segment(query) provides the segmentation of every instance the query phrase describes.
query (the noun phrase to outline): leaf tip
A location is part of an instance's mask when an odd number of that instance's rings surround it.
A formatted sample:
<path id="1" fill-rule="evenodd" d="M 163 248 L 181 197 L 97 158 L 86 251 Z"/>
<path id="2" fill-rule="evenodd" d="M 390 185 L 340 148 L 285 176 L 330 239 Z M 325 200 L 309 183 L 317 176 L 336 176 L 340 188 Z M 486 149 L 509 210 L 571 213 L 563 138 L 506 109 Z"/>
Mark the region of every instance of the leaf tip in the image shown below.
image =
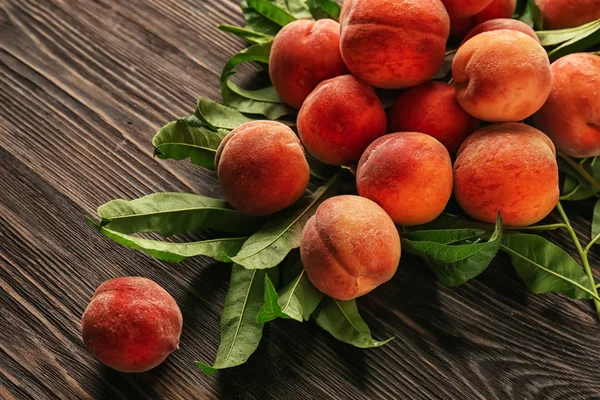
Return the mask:
<path id="1" fill-rule="evenodd" d="M 214 368 L 213 367 L 201 362 L 197 361 L 195 361 L 195 365 L 200 369 L 208 376 L 212 375 L 213 374 L 218 370 Z"/>

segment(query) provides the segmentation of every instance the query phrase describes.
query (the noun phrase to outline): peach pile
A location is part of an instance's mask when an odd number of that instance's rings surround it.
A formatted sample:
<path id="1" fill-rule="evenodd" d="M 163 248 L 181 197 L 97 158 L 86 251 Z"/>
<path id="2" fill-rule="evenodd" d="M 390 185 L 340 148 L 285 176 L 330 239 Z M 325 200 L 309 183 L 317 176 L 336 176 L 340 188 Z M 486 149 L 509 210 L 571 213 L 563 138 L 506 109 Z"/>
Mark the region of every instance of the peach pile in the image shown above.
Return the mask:
<path id="1" fill-rule="evenodd" d="M 82 334 L 85 345 L 100 362 L 121 372 L 143 372 L 153 368 L 162 363 L 170 353 L 178 348 L 182 327 L 182 315 L 178 306 L 172 296 L 156 283 L 148 279 L 140 277 L 124 277 L 109 280 L 98 287 L 82 318 Z"/>

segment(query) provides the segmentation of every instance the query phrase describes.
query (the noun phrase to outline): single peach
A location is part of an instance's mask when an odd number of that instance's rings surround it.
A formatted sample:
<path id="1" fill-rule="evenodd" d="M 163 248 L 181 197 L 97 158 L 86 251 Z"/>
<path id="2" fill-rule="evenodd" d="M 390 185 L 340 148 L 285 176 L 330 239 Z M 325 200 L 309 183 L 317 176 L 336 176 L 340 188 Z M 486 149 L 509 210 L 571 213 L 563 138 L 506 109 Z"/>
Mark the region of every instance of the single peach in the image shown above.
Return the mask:
<path id="1" fill-rule="evenodd" d="M 459 205 L 470 217 L 483 222 L 493 223 L 500 210 L 504 224 L 512 226 L 528 226 L 541 220 L 549 214 L 556 205 L 559 197 L 558 170 L 554 145 L 548 137 L 538 130 L 522 123 L 502 123 L 487 126 L 477 131 L 467 138 L 459 150 L 457 159 L 454 166 L 454 192 Z"/>
<path id="2" fill-rule="evenodd" d="M 381 102 L 374 91 L 370 86 L 351 75 L 345 75 L 322 82 L 307 98 L 299 113 L 297 120 L 298 131 L 302 142 L 308 151 L 317 159 L 327 164 L 334 165 L 340 165 L 356 163 L 365 149 L 373 140 L 385 134 L 387 121 L 385 112 Z"/>
<path id="3" fill-rule="evenodd" d="M 478 121 L 463 110 L 456 99 L 454 86 L 446 83 L 437 81 L 430 81 L 419 86 L 408 89 L 401 94 L 388 111 L 388 132 L 420 132 L 432 136 L 443 144 L 451 154 L 455 153 L 464 139 L 478 127 Z"/>
<path id="4" fill-rule="evenodd" d="M 273 86 L 284 102 L 298 110 L 306 98 L 321 81 L 348 73 L 341 55 L 340 50 L 340 25 L 335 20 L 323 19 L 318 21 L 306 20 L 297 20 L 283 27 L 276 36 L 272 46 L 269 61 L 269 72 Z"/>
<path id="5" fill-rule="evenodd" d="M 553 77 L 551 93 L 543 107 L 534 116 L 534 123 L 552 139 L 558 150 L 570 156 L 580 158 L 596 156 L 600 156 L 600 56 L 589 53 L 578 53 L 568 55 L 554 62 L 551 67 Z"/>
<path id="6" fill-rule="evenodd" d="M 343 195 L 328 199 L 319 206 L 315 215 L 309 219 L 303 231 L 300 250 L 302 261 L 308 277 L 315 287 L 330 297 L 341 300 L 348 300 L 364 295 L 392 278 L 398 267 L 401 251 L 399 234 L 393 222 L 383 209 L 370 200 L 356 196 Z"/>
<path id="7" fill-rule="evenodd" d="M 473 16 L 478 13 L 485 9 L 493 0 L 442 0 L 443 3 L 450 17 L 463 18 Z"/>
<path id="8" fill-rule="evenodd" d="M 474 21 L 476 25 L 480 24 L 486 21 L 501 18 L 511 18 L 516 10 L 517 0 L 493 0 L 487 7 L 478 13 L 474 17 Z"/>
<path id="9" fill-rule="evenodd" d="M 516 121 L 522 120 L 530 116 L 540 109 L 549 95 L 551 84 L 551 76 L 549 59 L 543 47 L 528 35 L 514 30 L 504 29 L 482 33 L 471 38 L 459 48 L 453 61 L 452 70 L 457 99 L 461 106 L 472 116 L 489 122 Z"/>
<path id="10" fill-rule="evenodd" d="M 447 150 L 441 143 L 429 135 L 413 132 L 402 132 L 387 135 L 373 142 L 364 153 L 359 162 L 356 176 L 357 188 L 360 195 L 376 202 L 388 213 L 394 222 L 407 226 L 423 224 L 432 221 L 442 213 L 451 197 L 453 184 L 451 159 Z"/>
<path id="11" fill-rule="evenodd" d="M 565 29 L 582 25 L 600 18 L 600 0 L 534 0 L 539 8 L 543 18 L 543 28 L 547 30 Z"/>
<path id="12" fill-rule="evenodd" d="M 256 216 L 267 216 L 290 206 L 302 196 L 308 184 L 310 172 L 303 148 L 298 138 L 292 130 L 282 123 L 271 121 L 252 121 L 244 124 L 233 130 L 225 137 L 218 150 L 215 159 L 219 181 L 225 197 L 233 207 L 244 214 Z"/>
<path id="13" fill-rule="evenodd" d="M 481 33 L 506 29 L 518 31 L 528 35 L 539 43 L 539 39 L 534 30 L 528 25 L 521 21 L 513 19 L 503 18 L 497 18 L 499 19 L 494 19 L 483 22 L 478 25 L 470 31 L 468 33 L 462 41 L 461 45 L 473 37 Z"/>
<path id="14" fill-rule="evenodd" d="M 341 54 L 349 69 L 354 75 L 375 87 L 393 89 L 413 86 L 424 82 L 432 77 L 438 70 L 444 59 L 445 46 L 449 33 L 449 18 L 440 0 L 345 0 L 341 16 Z"/>
<path id="15" fill-rule="evenodd" d="M 98 287 L 82 317 L 82 334 L 85 345 L 100 362 L 116 370 L 123 372 L 143 372 L 153 368 L 162 363 L 170 353 L 178 348 L 183 322 L 179 307 L 171 295 L 154 281 L 140 277 L 125 277 L 109 280 Z"/>

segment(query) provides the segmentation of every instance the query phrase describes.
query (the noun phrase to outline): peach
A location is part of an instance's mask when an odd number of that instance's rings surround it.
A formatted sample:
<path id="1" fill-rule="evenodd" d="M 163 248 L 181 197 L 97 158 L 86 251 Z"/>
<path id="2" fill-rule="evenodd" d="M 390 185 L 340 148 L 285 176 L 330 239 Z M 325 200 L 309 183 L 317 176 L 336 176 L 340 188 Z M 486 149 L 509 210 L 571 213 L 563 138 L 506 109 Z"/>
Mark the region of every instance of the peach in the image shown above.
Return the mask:
<path id="1" fill-rule="evenodd" d="M 356 176 L 357 188 L 360 196 L 373 200 L 387 212 L 395 223 L 407 226 L 423 224 L 432 221 L 442 213 L 451 197 L 453 184 L 451 159 L 447 150 L 441 143 L 429 135 L 413 132 L 402 132 L 384 136 L 371 144 L 360 159 Z"/>
<path id="2" fill-rule="evenodd" d="M 539 39 L 534 30 L 528 25 L 519 20 L 504 18 L 499 18 L 486 21 L 481 23 L 474 28 L 466 35 L 461 44 L 464 43 L 473 37 L 481 33 L 506 29 L 518 31 L 527 35 L 534 39 L 539 43 Z"/>
<path id="3" fill-rule="evenodd" d="M 100 362 L 116 370 L 123 372 L 144 372 L 161 364 L 169 354 L 178 348 L 183 322 L 179 307 L 171 295 L 154 281 L 140 277 L 124 277 L 109 280 L 98 287 L 82 317 L 82 334 L 85 345 Z"/>
<path id="4" fill-rule="evenodd" d="M 271 121 L 254 121 L 246 123 L 231 131 L 224 139 L 217 151 L 215 163 L 219 180 L 225 197 L 233 207 L 244 214 L 256 216 L 267 216 L 290 206 L 302 196 L 308 184 L 310 172 L 302 145 L 293 131 L 282 123 Z"/>
<path id="5" fill-rule="evenodd" d="M 501 18 L 505 18 L 507 19 L 512 17 L 515 11 L 517 3 L 517 0 L 493 0 L 487 7 L 480 12 L 474 16 L 474 21 L 476 25 L 484 22 L 490 20 Z"/>
<path id="6" fill-rule="evenodd" d="M 431 81 L 416 87 L 408 89 L 402 93 L 388 111 L 388 132 L 419 132 L 427 134 L 435 138 L 445 146 L 451 154 L 455 153 L 464 139 L 478 127 L 478 121 L 463 110 L 456 100 L 455 88 L 447 83 L 436 81 Z"/>
<path id="7" fill-rule="evenodd" d="M 554 145 L 549 138 L 540 131 L 522 123 L 503 123 L 490 125 L 477 131 L 467 138 L 459 150 L 457 159 L 454 166 L 454 192 L 459 205 L 470 217 L 483 222 L 493 223 L 500 210 L 504 224 L 517 227 L 531 225 L 541 220 L 548 215 L 557 204 L 559 195 L 558 170 Z"/>
<path id="8" fill-rule="evenodd" d="M 318 21 L 306 20 L 297 20 L 283 27 L 276 36 L 272 46 L 269 61 L 269 72 L 273 86 L 284 102 L 298 110 L 306 98 L 321 81 L 348 73 L 341 55 L 340 50 L 340 24 L 333 20 L 323 19 Z"/>
<path id="9" fill-rule="evenodd" d="M 547 134 L 553 141 L 559 151 L 573 157 L 582 158 L 600 155 L 600 56 L 589 53 L 577 53 L 568 55 L 554 62 L 551 67 L 553 77 L 551 93 L 543 107 L 534 116 L 534 121 L 537 127 Z"/>
<path id="10" fill-rule="evenodd" d="M 345 0 L 341 15 L 341 54 L 348 68 L 354 75 L 375 87 L 391 89 L 415 86 L 428 80 L 435 74 L 443 62 L 446 42 L 449 34 L 449 18 L 440 0 Z"/>
<path id="11" fill-rule="evenodd" d="M 299 113 L 297 120 L 298 131 L 302 142 L 308 151 L 317 159 L 327 164 L 334 165 L 340 165 L 356 163 L 365 149 L 373 140 L 385 134 L 387 121 L 385 112 L 381 102 L 372 88 L 352 75 L 345 75 L 322 82 L 307 98 Z"/>
<path id="12" fill-rule="evenodd" d="M 600 18 L 600 0 L 534 0 L 539 8 L 543 18 L 543 28 L 547 30 L 564 29 L 578 26 L 595 20 Z"/>
<path id="13" fill-rule="evenodd" d="M 471 38 L 459 48 L 453 61 L 452 70 L 457 99 L 461 106 L 474 117 L 491 122 L 505 122 L 522 120 L 530 116 L 540 109 L 549 95 L 551 84 L 551 76 L 549 59 L 543 47 L 528 35 L 514 30 L 503 29 L 495 31 L 485 32 Z"/>
<path id="14" fill-rule="evenodd" d="M 300 249 L 302 262 L 308 277 L 315 287 L 330 297 L 340 300 L 349 300 L 364 295 L 392 278 L 398 267 L 401 251 L 399 234 L 393 222 L 383 209 L 370 200 L 356 196 L 344 195 L 328 199 L 319 206 L 314 216 L 310 218 L 303 230 Z"/>
<path id="15" fill-rule="evenodd" d="M 463 18 L 472 16 L 480 12 L 486 8 L 493 0 L 442 0 L 443 3 L 449 15 L 454 18 Z"/>

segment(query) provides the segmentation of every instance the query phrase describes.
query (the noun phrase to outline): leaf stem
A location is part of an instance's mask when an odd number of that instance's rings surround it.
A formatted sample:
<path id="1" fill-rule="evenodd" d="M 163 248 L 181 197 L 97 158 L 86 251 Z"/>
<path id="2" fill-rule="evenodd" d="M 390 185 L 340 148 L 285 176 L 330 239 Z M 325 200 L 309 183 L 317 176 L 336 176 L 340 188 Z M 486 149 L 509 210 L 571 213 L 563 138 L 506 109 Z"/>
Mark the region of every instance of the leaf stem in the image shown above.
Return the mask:
<path id="1" fill-rule="evenodd" d="M 596 240 L 600 239 L 598 236 L 586 247 L 586 250 L 584 250 L 572 226 L 571 225 L 568 217 L 559 201 L 557 205 L 557 209 L 566 226 L 566 228 L 578 252 L 585 272 L 589 279 L 595 294 L 594 299 L 594 303 L 599 320 L 600 318 L 600 299 L 598 299 L 598 286 L 595 281 L 588 258 L 588 252 L 590 245 L 594 244 Z"/>
<path id="2" fill-rule="evenodd" d="M 580 163 L 576 162 L 570 157 L 562 153 L 558 152 L 557 155 L 563 159 L 566 162 L 574 169 L 582 175 L 595 189 L 600 191 L 600 183 L 592 176 L 588 172 Z"/>
<path id="3" fill-rule="evenodd" d="M 584 252 L 587 255 L 594 244 L 599 240 L 600 240 L 600 233 L 596 235 L 589 244 L 585 247 Z"/>
<path id="4" fill-rule="evenodd" d="M 563 223 L 555 223 L 557 224 L 538 225 L 523 227 L 514 228 L 514 230 L 520 230 L 518 231 L 527 230 L 551 230 L 563 228 L 567 229 L 567 225 Z M 507 230 L 513 230 L 513 228 L 507 227 L 504 228 Z"/>

